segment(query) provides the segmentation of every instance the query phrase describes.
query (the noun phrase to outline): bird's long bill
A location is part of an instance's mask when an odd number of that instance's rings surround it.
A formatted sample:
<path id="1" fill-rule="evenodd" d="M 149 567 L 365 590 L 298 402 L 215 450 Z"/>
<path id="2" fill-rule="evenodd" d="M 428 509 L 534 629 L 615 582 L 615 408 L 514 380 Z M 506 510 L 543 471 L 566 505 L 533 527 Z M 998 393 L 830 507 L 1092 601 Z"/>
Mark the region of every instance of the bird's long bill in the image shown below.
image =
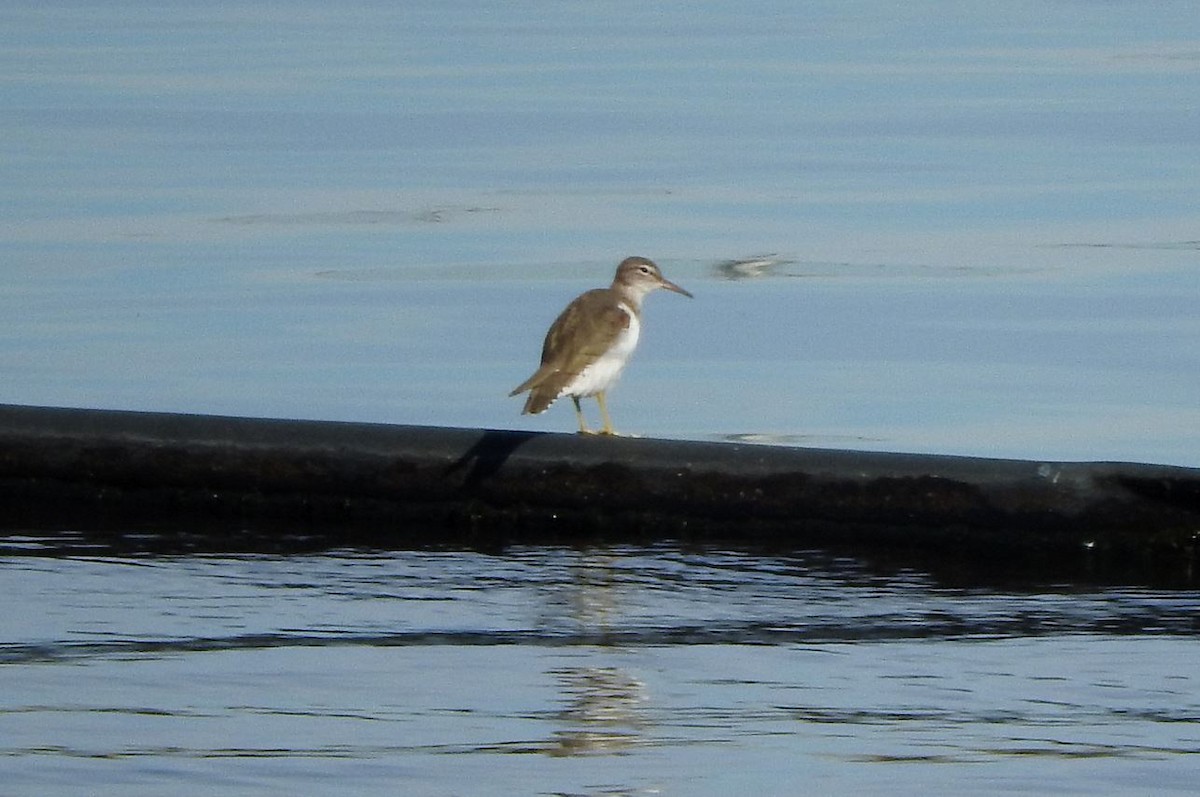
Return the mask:
<path id="1" fill-rule="evenodd" d="M 661 282 L 661 287 L 674 292 L 681 294 L 690 298 L 694 298 L 690 292 L 664 278 Z"/>

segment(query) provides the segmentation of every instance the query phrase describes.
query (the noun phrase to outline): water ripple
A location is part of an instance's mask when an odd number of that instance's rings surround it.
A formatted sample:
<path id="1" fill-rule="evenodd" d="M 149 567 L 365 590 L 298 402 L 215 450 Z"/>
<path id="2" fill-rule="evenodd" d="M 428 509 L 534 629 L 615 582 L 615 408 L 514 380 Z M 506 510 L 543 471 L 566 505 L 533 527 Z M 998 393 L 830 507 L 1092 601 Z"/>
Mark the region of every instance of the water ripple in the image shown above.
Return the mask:
<path id="1" fill-rule="evenodd" d="M 861 618 L 799 625 L 761 621 L 714 626 L 686 625 L 569 632 L 537 630 L 417 631 L 412 632 L 313 634 L 276 633 L 178 639 L 145 639 L 0 645 L 0 665 L 70 661 L 83 659 L 150 657 L 189 653 L 286 648 L 488 646 L 520 646 L 546 648 L 597 647 L 621 648 L 712 645 L 800 645 L 923 640 L 1002 639 L 1094 634 L 1133 636 L 1151 633 L 1162 636 L 1194 636 L 1200 631 L 1198 618 L 1153 616 L 1101 617 L 1081 624 L 1076 618 L 1019 616 L 986 620 L 951 617 L 911 617 L 895 619 Z"/>

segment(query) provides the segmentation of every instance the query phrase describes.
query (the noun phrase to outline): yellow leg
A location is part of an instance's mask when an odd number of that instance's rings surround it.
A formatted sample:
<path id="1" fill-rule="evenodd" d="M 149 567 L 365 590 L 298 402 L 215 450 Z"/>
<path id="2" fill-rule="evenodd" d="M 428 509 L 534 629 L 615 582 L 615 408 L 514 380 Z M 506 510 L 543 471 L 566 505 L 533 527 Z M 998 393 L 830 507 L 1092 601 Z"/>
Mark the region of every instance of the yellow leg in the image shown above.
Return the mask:
<path id="1" fill-rule="evenodd" d="M 579 432 L 582 434 L 594 434 L 588 428 L 582 411 L 580 401 L 578 397 L 572 396 L 572 398 L 579 426 Z"/>
<path id="2" fill-rule="evenodd" d="M 600 433 L 606 435 L 616 435 L 606 405 L 606 393 L 602 391 L 596 394 L 596 398 L 599 406 L 603 422 L 603 426 Z"/>

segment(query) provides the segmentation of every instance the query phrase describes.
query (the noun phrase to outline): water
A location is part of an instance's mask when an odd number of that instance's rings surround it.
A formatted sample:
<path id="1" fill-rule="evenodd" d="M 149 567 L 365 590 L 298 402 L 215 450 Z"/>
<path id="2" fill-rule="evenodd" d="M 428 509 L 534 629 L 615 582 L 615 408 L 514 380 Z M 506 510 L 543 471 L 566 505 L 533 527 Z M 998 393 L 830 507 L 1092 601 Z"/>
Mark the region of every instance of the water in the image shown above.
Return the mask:
<path id="1" fill-rule="evenodd" d="M 0 24 L 0 402 L 525 429 L 572 429 L 568 408 L 525 419 L 505 394 L 532 371 L 545 327 L 573 294 L 604 282 L 623 255 L 648 254 L 697 298 L 652 297 L 640 350 L 610 404 L 619 430 L 655 436 L 1055 459 L 1110 459 L 1200 465 L 1199 148 L 1200 19 L 1192 2 L 767 2 L 744 8 L 718 3 L 145 3 L 6 3 Z M 1196 592 L 1063 584 L 948 583 L 916 569 L 879 569 L 826 554 L 660 549 L 522 549 L 506 552 L 342 552 L 300 557 L 42 557 L 28 528 L 0 560 L 0 792 L 16 794 L 309 793 L 386 794 L 1079 793 L 1193 792 L 1197 776 Z"/>
<path id="2" fill-rule="evenodd" d="M 656 296 L 650 301 L 643 345 L 611 403 L 619 430 L 646 435 L 1052 459 L 1110 459 L 1200 465 L 1200 329 L 1196 319 L 1198 117 L 1193 90 L 1200 67 L 1200 23 L 1190 2 L 860 2 L 764 3 L 743 10 L 716 3 L 398 4 L 124 3 L 7 4 L 0 27 L 0 242 L 5 280 L 0 288 L 0 401 L 19 403 L 569 431 L 569 408 L 526 419 L 506 393 L 533 370 L 545 327 L 576 292 L 606 282 L 621 256 L 645 253 L 698 297 Z M 720 263 L 765 255 L 776 264 L 753 279 L 729 280 Z"/>
<path id="3" fill-rule="evenodd" d="M 5 686 L 0 701 L 0 776 L 9 794 L 89 794 L 234 793 L 578 794 L 883 793 L 1192 793 L 1200 765 L 1200 688 L 1194 663 L 1200 594 L 1134 588 L 948 587 L 917 571 L 871 569 L 855 559 L 819 555 L 663 548 L 521 548 L 498 554 L 463 552 L 332 553 L 294 557 L 6 558 L 0 566 L 8 608 L 0 622 L 0 660 Z"/>

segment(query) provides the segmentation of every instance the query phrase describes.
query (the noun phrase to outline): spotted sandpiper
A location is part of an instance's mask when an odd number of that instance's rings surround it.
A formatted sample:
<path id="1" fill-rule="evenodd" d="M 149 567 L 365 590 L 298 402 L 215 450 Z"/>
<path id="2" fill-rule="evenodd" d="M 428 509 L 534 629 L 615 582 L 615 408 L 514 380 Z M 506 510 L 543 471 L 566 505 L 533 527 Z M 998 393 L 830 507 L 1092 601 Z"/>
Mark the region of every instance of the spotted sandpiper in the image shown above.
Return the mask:
<path id="1" fill-rule="evenodd" d="M 580 398 L 595 396 L 604 422 L 599 434 L 611 435 L 615 434 L 606 406 L 606 393 L 615 384 L 639 340 L 642 302 L 649 293 L 662 288 L 691 297 L 689 292 L 664 278 L 657 264 L 644 257 L 629 257 L 620 263 L 611 286 L 587 291 L 572 301 L 552 324 L 544 340 L 540 367 L 532 376 L 511 392 L 510 397 L 530 390 L 522 414 L 540 414 L 559 398 L 569 395 L 573 401 L 581 433 L 590 435 L 580 404 Z"/>

